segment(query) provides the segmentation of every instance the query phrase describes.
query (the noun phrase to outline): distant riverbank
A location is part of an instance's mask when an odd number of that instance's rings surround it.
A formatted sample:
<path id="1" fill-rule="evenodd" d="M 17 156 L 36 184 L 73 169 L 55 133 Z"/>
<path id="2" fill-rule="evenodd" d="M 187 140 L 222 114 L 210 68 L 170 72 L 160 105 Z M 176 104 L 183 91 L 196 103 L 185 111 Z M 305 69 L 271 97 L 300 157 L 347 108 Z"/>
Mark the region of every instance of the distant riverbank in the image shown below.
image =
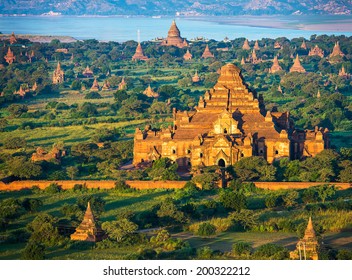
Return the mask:
<path id="1" fill-rule="evenodd" d="M 341 35 L 352 36 L 352 16 L 313 16 L 309 17 L 301 16 L 291 16 L 287 17 L 281 16 L 264 17 L 250 16 L 243 16 L 239 17 L 180 17 L 175 19 L 181 32 L 181 35 L 189 40 L 196 37 L 203 37 L 209 39 L 222 40 L 226 37 L 232 39 L 241 37 L 245 37 L 251 40 L 266 38 L 286 37 L 290 39 L 292 38 L 303 37 L 307 39 L 313 34 L 320 35 L 324 34 L 331 35 Z M 150 17 L 125 17 L 59 16 L 30 16 L 4 17 L 0 17 L 0 32 L 7 34 L 14 32 L 17 34 L 28 34 L 46 36 L 63 36 L 79 39 L 96 39 L 102 41 L 115 41 L 122 42 L 130 40 L 137 40 L 137 30 L 140 30 L 141 38 L 142 41 L 152 40 L 157 37 L 166 37 L 173 18 L 169 17 L 154 18 Z"/>

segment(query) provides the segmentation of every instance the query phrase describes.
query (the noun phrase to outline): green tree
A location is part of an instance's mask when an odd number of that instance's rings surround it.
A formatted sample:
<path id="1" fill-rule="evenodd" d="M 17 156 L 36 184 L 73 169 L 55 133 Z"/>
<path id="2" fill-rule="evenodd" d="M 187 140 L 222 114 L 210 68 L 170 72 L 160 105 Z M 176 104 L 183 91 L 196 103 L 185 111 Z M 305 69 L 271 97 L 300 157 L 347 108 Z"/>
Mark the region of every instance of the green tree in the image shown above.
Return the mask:
<path id="1" fill-rule="evenodd" d="M 31 241 L 27 243 L 27 244 L 21 255 L 21 258 L 25 260 L 43 260 L 45 255 L 45 246 L 40 243 L 33 241 Z"/>
<path id="2" fill-rule="evenodd" d="M 216 231 L 216 227 L 213 225 L 207 222 L 200 224 L 198 229 L 197 234 L 200 236 L 211 236 L 215 235 Z"/>
<path id="3" fill-rule="evenodd" d="M 236 211 L 242 211 L 240 210 L 246 208 L 247 202 L 247 200 L 244 194 L 240 192 L 236 191 L 228 190 L 222 190 L 219 197 L 219 200 L 225 208 L 232 209 Z"/>
<path id="4" fill-rule="evenodd" d="M 20 178 L 26 178 L 26 179 L 38 177 L 42 174 L 42 169 L 40 165 L 36 163 L 30 162 L 32 161 L 27 161 L 26 158 L 22 157 L 14 157 L 8 162 L 8 166 L 12 175 L 16 176 Z"/>
<path id="5" fill-rule="evenodd" d="M 253 249 L 252 248 L 251 244 L 247 242 L 240 241 L 235 243 L 232 246 L 232 254 L 237 257 L 249 257 Z"/>
<path id="6" fill-rule="evenodd" d="M 180 178 L 179 177 L 176 171 L 177 171 L 178 166 L 176 162 L 174 162 L 168 158 L 162 158 L 155 160 L 151 168 L 148 172 L 148 176 L 152 178 L 154 180 L 177 180 Z"/>
<path id="7" fill-rule="evenodd" d="M 296 191 L 290 191 L 286 193 L 282 198 L 286 207 L 291 207 L 297 204 L 297 200 L 299 197 L 299 193 Z"/>
<path id="8" fill-rule="evenodd" d="M 7 149 L 17 149 L 26 147 L 26 140 L 24 138 L 20 137 L 11 137 L 13 138 L 9 138 L 5 139 L 4 144 L 3 142 L 3 147 Z"/>
<path id="9" fill-rule="evenodd" d="M 45 213 L 39 213 L 32 222 L 27 225 L 27 229 L 31 232 L 31 236 L 29 240 L 30 242 L 34 242 L 48 246 L 53 246 L 58 243 L 60 239 L 60 234 L 59 236 L 58 230 L 55 225 L 56 221 L 56 219 L 50 215 Z"/>
<path id="10" fill-rule="evenodd" d="M 165 222 L 170 222 L 170 223 L 174 221 L 181 223 L 186 221 L 186 219 L 183 212 L 179 210 L 173 201 L 174 200 L 167 198 L 169 199 L 167 199 L 161 203 L 160 207 L 157 211 L 157 216 L 160 218 L 164 218 Z"/>
<path id="11" fill-rule="evenodd" d="M 127 219 L 123 219 L 119 220 L 110 222 L 104 222 L 102 225 L 102 229 L 106 231 L 109 236 L 110 237 L 117 240 L 117 242 L 121 242 L 125 237 L 135 232 L 138 228 L 136 224 L 132 222 Z"/>
<path id="12" fill-rule="evenodd" d="M 79 169 L 75 166 L 70 166 L 66 168 L 66 173 L 72 181 L 78 174 L 79 172 Z"/>
<path id="13" fill-rule="evenodd" d="M 319 197 L 324 204 L 326 200 L 326 199 L 330 198 L 334 196 L 336 192 L 336 190 L 334 186 L 326 185 L 325 185 L 317 187 L 318 198 Z"/>
<path id="14" fill-rule="evenodd" d="M 28 111 L 28 107 L 27 105 L 11 104 L 7 109 L 12 117 L 20 117 L 22 114 L 27 112 Z"/>

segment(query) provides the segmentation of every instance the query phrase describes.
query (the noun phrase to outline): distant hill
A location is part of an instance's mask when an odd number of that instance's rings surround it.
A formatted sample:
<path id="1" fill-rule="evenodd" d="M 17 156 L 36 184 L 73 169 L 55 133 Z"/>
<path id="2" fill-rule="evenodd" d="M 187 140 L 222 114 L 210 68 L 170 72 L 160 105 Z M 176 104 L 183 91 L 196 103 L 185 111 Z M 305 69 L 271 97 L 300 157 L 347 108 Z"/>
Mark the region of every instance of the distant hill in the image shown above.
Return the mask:
<path id="1" fill-rule="evenodd" d="M 197 1 L 183 0 L 168 0 L 166 1 L 154 0 L 52 0 L 0 0 L 0 14 L 27 14 L 38 15 L 52 11 L 66 15 L 145 15 L 149 16 L 154 15 L 173 15 L 177 14 L 184 15 L 280 15 L 301 14 L 305 15 L 310 14 L 352 14 L 352 1 L 350 0 L 260 0 L 201 0 Z"/>

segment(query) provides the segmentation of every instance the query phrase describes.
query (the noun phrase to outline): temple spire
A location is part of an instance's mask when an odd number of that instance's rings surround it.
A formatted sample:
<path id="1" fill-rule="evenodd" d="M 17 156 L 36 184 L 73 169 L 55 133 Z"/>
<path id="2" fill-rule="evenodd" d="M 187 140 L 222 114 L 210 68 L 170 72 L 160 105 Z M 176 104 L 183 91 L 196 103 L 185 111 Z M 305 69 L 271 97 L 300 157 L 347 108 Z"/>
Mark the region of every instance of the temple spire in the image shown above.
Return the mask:
<path id="1" fill-rule="evenodd" d="M 293 65 L 290 69 L 290 72 L 295 72 L 304 73 L 306 72 L 302 65 L 301 65 L 298 54 L 297 54 Z"/>

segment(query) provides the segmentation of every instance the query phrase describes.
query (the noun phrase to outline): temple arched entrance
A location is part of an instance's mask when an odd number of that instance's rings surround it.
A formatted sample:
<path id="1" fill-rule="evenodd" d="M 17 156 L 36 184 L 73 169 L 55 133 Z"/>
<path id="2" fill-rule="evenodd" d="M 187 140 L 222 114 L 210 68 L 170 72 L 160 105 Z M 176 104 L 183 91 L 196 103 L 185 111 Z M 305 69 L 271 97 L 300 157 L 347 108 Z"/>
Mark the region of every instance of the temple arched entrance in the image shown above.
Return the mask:
<path id="1" fill-rule="evenodd" d="M 218 164 L 219 167 L 225 167 L 226 165 L 225 160 L 223 159 L 219 159 Z"/>

